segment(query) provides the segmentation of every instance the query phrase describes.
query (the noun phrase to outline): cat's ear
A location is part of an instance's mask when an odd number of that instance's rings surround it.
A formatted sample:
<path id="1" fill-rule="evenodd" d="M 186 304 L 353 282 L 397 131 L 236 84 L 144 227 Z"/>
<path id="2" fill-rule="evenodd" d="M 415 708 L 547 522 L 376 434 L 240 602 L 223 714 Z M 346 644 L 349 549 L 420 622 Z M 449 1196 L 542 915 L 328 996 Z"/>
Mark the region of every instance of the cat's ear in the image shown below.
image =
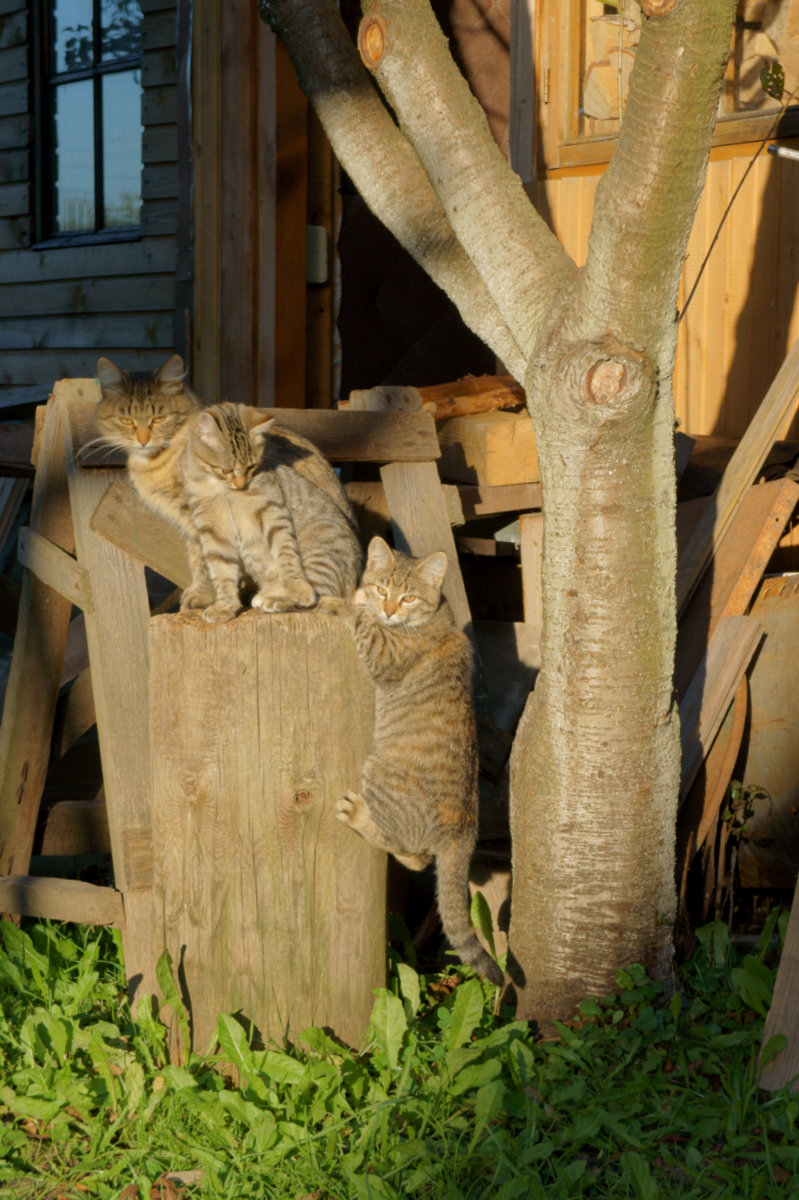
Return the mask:
<path id="1" fill-rule="evenodd" d="M 374 569 L 386 569 L 393 565 L 394 561 L 394 553 L 386 542 L 380 536 L 374 536 L 369 543 L 367 554 L 367 567 Z"/>
<path id="2" fill-rule="evenodd" d="M 180 355 L 176 354 L 171 356 L 156 374 L 155 379 L 162 391 L 169 393 L 176 393 L 182 391 L 185 372 L 183 361 Z"/>
<path id="3" fill-rule="evenodd" d="M 274 424 L 275 418 L 270 418 L 266 419 L 261 419 L 249 424 L 248 431 L 250 438 L 257 444 L 265 441 L 271 427 Z"/>
<path id="4" fill-rule="evenodd" d="M 446 555 L 443 551 L 438 551 L 418 563 L 416 567 L 417 574 L 428 584 L 438 589 L 441 587 L 447 570 L 448 562 Z"/>
<path id="5" fill-rule="evenodd" d="M 202 442 L 214 451 L 219 451 L 223 445 L 219 428 L 213 416 L 207 411 L 200 411 L 196 417 L 194 428 L 197 435 Z"/>
<path id="6" fill-rule="evenodd" d="M 124 377 L 123 373 L 111 360 L 106 357 L 100 357 L 97 362 L 97 376 L 102 388 L 111 389 L 120 385 L 123 381 Z"/>

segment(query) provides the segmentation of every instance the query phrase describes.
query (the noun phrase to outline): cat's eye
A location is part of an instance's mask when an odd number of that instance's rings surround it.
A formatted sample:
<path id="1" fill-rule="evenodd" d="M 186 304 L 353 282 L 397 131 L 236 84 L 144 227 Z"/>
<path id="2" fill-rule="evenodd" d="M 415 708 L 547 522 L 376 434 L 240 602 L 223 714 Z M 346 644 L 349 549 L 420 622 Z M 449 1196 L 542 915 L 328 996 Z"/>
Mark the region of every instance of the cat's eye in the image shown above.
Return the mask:
<path id="1" fill-rule="evenodd" d="M 382 598 L 387 597 L 388 593 L 386 589 L 378 585 L 375 585 L 375 589 L 378 595 Z"/>
<path id="2" fill-rule="evenodd" d="M 401 598 L 401 603 L 406 604 L 410 604 L 416 602 L 419 598 L 414 594 L 406 594 Z"/>
<path id="3" fill-rule="evenodd" d="M 154 416 L 151 420 L 150 425 L 156 425 L 162 423 L 166 418 L 165 416 Z"/>
<path id="4" fill-rule="evenodd" d="M 135 421 L 129 417 L 120 417 L 120 422 L 126 426 L 132 427 L 135 425 Z"/>

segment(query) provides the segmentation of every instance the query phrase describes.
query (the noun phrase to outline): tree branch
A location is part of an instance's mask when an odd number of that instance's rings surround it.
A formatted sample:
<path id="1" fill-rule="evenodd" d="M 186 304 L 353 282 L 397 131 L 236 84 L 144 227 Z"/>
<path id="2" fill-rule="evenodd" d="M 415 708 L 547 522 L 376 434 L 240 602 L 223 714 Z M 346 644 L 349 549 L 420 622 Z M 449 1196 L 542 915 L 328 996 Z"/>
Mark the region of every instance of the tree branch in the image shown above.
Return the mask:
<path id="1" fill-rule="evenodd" d="M 735 0 L 680 0 L 667 15 L 644 17 L 623 123 L 616 151 L 597 189 L 588 255 L 581 283 L 583 308 L 603 331 L 611 324 L 647 349 L 653 361 L 670 372 L 676 328 L 676 298 L 687 242 L 704 183 L 719 94 L 729 51 Z M 675 313 L 665 329 L 662 313 Z"/>
<path id="2" fill-rule="evenodd" d="M 259 0 L 259 15 L 280 35 L 293 61 L 300 86 L 317 111 L 334 152 L 370 209 L 457 306 L 465 322 L 498 356 L 517 379 L 524 378 L 525 359 L 503 316 L 458 240 L 414 150 L 392 120 L 371 83 L 333 0 Z"/>
<path id="3" fill-rule="evenodd" d="M 444 207 L 450 223 L 493 297 L 520 347 L 529 355 L 556 293 L 576 272 L 573 262 L 536 210 L 492 137 L 485 115 L 453 60 L 446 41 L 427 0 L 365 0 L 360 36 L 361 53 L 398 117 L 401 129 L 413 146 Z"/>

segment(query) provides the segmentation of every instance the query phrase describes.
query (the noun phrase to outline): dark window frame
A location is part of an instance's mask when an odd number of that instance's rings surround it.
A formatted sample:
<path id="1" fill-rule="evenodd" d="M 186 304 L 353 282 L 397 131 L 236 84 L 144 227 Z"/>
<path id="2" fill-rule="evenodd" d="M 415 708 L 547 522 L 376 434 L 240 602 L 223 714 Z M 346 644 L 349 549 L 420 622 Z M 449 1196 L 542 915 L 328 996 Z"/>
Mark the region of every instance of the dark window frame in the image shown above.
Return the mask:
<path id="1" fill-rule="evenodd" d="M 33 113 L 34 125 L 32 173 L 34 184 L 34 242 L 30 248 L 39 249 L 136 241 L 142 239 L 141 224 L 98 228 L 104 209 L 102 77 L 142 68 L 143 52 L 105 61 L 101 60 L 101 0 L 92 0 L 92 41 L 93 61 L 91 66 L 65 71 L 51 71 L 52 0 L 32 0 L 30 7 L 32 15 L 32 45 Z M 93 85 L 95 230 L 55 232 L 55 190 L 53 128 L 53 94 L 59 85 L 91 79 Z"/>

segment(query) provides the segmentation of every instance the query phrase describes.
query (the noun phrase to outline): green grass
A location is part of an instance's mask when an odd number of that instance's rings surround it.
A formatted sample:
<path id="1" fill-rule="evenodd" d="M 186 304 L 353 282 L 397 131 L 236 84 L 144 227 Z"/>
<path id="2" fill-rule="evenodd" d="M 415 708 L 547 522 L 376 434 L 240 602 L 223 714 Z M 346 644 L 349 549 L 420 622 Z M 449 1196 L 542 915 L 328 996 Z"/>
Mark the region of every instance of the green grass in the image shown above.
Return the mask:
<path id="1" fill-rule="evenodd" d="M 408 964 L 397 964 L 390 989 L 377 994 L 368 1045 L 360 1054 L 342 1047 L 320 1030 L 305 1033 L 305 1049 L 253 1050 L 240 1023 L 220 1016 L 217 1047 L 182 1066 L 169 1063 L 165 1030 L 144 1004 L 134 1022 L 126 1001 L 119 943 L 112 932 L 40 922 L 21 930 L 6 922 L 0 928 L 0 1197 L 183 1200 L 198 1197 L 328 1200 L 392 1200 L 403 1197 L 557 1200 L 578 1197 L 750 1200 L 799 1197 L 799 1101 L 788 1093 L 759 1093 L 756 1084 L 756 1063 L 778 955 L 774 935 L 783 936 L 786 917 L 772 915 L 754 952 L 741 958 L 721 923 L 702 929 L 694 957 L 681 969 L 671 994 L 636 965 L 618 974 L 619 995 L 583 1004 L 580 1019 L 560 1028 L 560 1041 L 537 1043 L 527 1024 L 492 1014 L 493 990 L 463 972 L 421 978 Z M 165 999 L 179 1003 L 166 959 L 158 978 Z"/>

